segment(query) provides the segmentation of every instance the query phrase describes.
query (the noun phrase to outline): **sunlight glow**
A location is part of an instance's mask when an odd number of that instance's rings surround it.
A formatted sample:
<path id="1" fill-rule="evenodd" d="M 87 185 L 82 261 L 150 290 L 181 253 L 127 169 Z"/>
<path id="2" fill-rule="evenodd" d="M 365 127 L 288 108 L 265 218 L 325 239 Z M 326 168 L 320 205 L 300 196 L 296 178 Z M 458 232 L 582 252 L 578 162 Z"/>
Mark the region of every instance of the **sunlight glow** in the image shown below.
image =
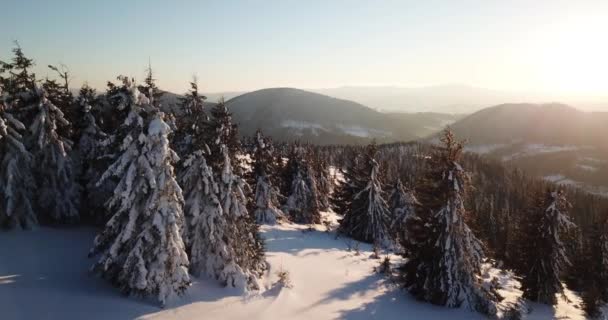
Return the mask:
<path id="1" fill-rule="evenodd" d="M 536 57 L 538 64 L 538 73 L 542 75 L 547 90 L 577 94 L 595 94 L 608 91 L 608 43 L 605 39 L 605 34 L 608 29 L 608 20 L 604 19 L 590 20 L 592 21 L 580 21 L 559 26 L 553 26 L 548 30 L 544 30 L 543 34 L 544 38 L 537 45 L 541 46 L 538 52 L 540 56 Z"/>

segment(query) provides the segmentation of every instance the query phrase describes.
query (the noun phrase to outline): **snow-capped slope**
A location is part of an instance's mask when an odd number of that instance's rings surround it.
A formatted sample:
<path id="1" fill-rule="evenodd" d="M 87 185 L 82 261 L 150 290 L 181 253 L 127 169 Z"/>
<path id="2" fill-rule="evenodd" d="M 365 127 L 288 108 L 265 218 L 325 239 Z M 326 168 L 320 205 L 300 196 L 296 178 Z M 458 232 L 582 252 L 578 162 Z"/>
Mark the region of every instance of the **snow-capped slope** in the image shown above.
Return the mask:
<path id="1" fill-rule="evenodd" d="M 345 238 L 337 238 L 334 232 L 325 232 L 322 225 L 311 231 L 306 226 L 287 224 L 274 226 L 263 226 L 262 231 L 266 240 L 270 270 L 265 280 L 265 291 L 245 296 L 233 289 L 224 288 L 214 281 L 194 278 L 194 283 L 183 297 L 172 299 L 163 310 L 153 302 L 124 296 L 104 281 L 87 273 L 92 261 L 85 256 L 93 240 L 95 230 L 88 228 L 54 229 L 42 228 L 32 231 L 0 232 L 0 309 L 4 320 L 20 319 L 201 319 L 380 319 L 486 319 L 481 315 L 464 310 L 439 307 L 415 300 L 389 280 L 373 272 L 379 260 L 370 259 L 371 249 L 369 245 L 359 244 L 359 255 L 354 249 L 357 243 Z M 532 305 L 532 313 L 526 319 L 549 319 L 555 317 L 562 319 L 582 319 L 580 310 L 562 300 L 558 307 Z M 288 271 L 293 288 L 286 288 L 276 285 L 279 270 Z M 520 293 L 513 282 L 501 293 L 511 299 Z M 579 299 L 568 292 L 575 304 Z M 335 215 L 329 215 L 328 219 L 335 221 Z"/>

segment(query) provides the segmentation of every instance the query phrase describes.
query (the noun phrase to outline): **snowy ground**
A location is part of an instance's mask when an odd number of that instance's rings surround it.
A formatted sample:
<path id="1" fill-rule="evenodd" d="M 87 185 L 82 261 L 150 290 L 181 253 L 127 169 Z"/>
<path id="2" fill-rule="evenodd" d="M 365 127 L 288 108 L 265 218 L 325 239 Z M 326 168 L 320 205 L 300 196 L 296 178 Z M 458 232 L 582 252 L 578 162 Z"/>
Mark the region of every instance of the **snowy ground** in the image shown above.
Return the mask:
<path id="1" fill-rule="evenodd" d="M 591 194 L 604 197 L 608 197 L 608 187 L 592 186 L 586 185 L 582 182 L 577 181 L 570 179 L 565 176 L 561 174 L 553 174 L 549 175 L 543 177 L 543 179 L 547 181 L 552 182 L 558 185 L 565 185 L 580 189 Z"/>
<path id="2" fill-rule="evenodd" d="M 526 144 L 520 151 L 510 155 L 504 156 L 502 158 L 503 161 L 509 161 L 520 158 L 525 157 L 532 156 L 540 154 L 555 153 L 570 151 L 589 150 L 596 149 L 592 146 L 585 145 L 581 146 L 569 145 L 555 145 L 533 144 Z"/>
<path id="3" fill-rule="evenodd" d="M 517 152 L 507 155 L 502 156 L 502 161 L 506 162 L 524 157 L 534 156 L 539 154 L 556 153 L 569 151 L 588 150 L 595 149 L 591 146 L 560 145 L 529 144 L 525 144 L 517 147 Z M 473 145 L 469 144 L 465 146 L 465 151 L 482 155 L 486 154 L 490 154 L 501 149 L 514 146 L 517 142 L 513 142 L 508 144 L 483 144 Z"/>
<path id="4" fill-rule="evenodd" d="M 544 180 L 555 183 L 559 185 L 566 185 L 573 186 L 575 187 L 580 185 L 582 183 L 566 178 L 564 175 L 560 174 L 555 174 L 551 175 L 548 175 L 543 177 Z"/>
<path id="5" fill-rule="evenodd" d="M 464 150 L 467 152 L 475 153 L 481 155 L 483 155 L 488 154 L 505 147 L 508 145 L 504 144 L 482 144 L 480 145 L 465 145 Z"/>
<path id="6" fill-rule="evenodd" d="M 266 288 L 264 292 L 244 296 L 235 290 L 223 288 L 213 281 L 197 278 L 185 296 L 170 301 L 165 309 L 159 309 L 154 302 L 124 296 L 104 281 L 88 274 L 88 268 L 92 262 L 86 256 L 94 236 L 94 230 L 89 228 L 58 229 L 42 228 L 32 231 L 0 232 L 0 320 L 22 319 L 254 319 L 451 319 L 485 319 L 481 315 L 464 310 L 457 310 L 434 306 L 414 300 L 388 280 L 372 271 L 379 261 L 370 258 L 371 246 L 360 244 L 358 253 L 348 248 L 356 246 L 354 242 L 344 238 L 336 239 L 335 234 L 324 232 L 324 226 L 319 226 L 312 232 L 305 226 L 288 224 L 263 228 L 271 270 L 265 280 Z M 581 319 L 577 297 L 569 293 L 572 302 L 568 303 L 562 300 L 557 308 L 531 304 L 532 312 L 526 319 Z M 288 271 L 294 288 L 282 288 L 275 285 L 279 269 Z M 518 296 L 517 284 L 513 281 L 502 293 L 510 297 Z"/>

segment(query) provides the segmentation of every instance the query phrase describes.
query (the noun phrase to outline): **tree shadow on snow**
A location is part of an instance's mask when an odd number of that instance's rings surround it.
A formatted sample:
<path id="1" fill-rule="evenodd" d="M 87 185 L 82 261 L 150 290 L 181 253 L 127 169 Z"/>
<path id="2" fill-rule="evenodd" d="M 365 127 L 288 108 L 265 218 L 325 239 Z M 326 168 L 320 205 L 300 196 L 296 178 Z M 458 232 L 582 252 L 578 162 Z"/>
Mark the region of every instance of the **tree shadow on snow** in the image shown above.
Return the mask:
<path id="1" fill-rule="evenodd" d="M 312 309 L 321 305 L 328 304 L 338 301 L 345 301 L 353 299 L 359 299 L 371 292 L 375 292 L 385 286 L 385 281 L 381 277 L 373 273 L 371 273 L 363 279 L 345 284 L 343 287 L 337 288 L 329 292 L 326 296 L 314 303 L 306 307 L 305 309 Z"/>
<path id="2" fill-rule="evenodd" d="M 59 229 L 41 228 L 33 231 L 7 232 L 0 233 L 0 300 L 1 318 L 18 320 L 41 319 L 58 319 L 62 320 L 79 319 L 135 319 L 163 311 L 155 299 L 131 297 L 126 296 L 106 281 L 90 273 L 89 268 L 96 261 L 86 257 L 95 236 L 95 230 L 88 228 L 73 228 Z M 215 281 L 192 277 L 193 285 L 182 297 L 170 299 L 164 310 L 202 301 L 216 301 L 227 297 L 242 296 L 241 290 L 225 288 Z"/>
<path id="3" fill-rule="evenodd" d="M 405 291 L 397 288 L 391 290 L 383 293 L 375 297 L 373 301 L 364 304 L 357 308 L 348 310 L 341 310 L 337 319 L 352 320 L 385 319 L 419 319 L 440 320 L 451 319 L 449 320 L 463 319 L 486 319 L 482 315 L 466 310 L 435 306 L 428 303 L 416 300 Z"/>
<path id="4" fill-rule="evenodd" d="M 352 304 L 358 300 L 367 301 L 373 295 L 372 300 L 364 303 L 357 307 L 338 310 L 338 319 L 355 320 L 382 319 L 432 319 L 443 320 L 448 319 L 452 320 L 459 319 L 485 319 L 480 315 L 466 310 L 441 307 L 415 300 L 411 295 L 395 284 L 377 274 L 371 273 L 361 280 L 348 283 L 341 287 L 333 290 L 320 300 L 299 311 L 303 312 L 323 305 L 343 302 Z"/>

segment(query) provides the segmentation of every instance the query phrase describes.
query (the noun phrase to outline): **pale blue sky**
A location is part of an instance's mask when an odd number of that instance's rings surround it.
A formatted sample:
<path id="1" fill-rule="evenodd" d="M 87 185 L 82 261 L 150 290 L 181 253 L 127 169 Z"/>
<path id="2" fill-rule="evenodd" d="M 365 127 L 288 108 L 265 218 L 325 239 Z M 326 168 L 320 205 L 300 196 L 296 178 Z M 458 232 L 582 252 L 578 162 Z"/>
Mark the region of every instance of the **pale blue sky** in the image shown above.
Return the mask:
<path id="1" fill-rule="evenodd" d="M 66 63 L 74 75 L 76 86 L 86 80 L 98 89 L 121 73 L 142 79 L 149 57 L 155 69 L 160 86 L 173 92 L 184 92 L 192 74 L 197 74 L 203 90 L 213 92 L 283 86 L 306 88 L 334 87 L 346 85 L 381 85 L 414 86 L 454 83 L 468 84 L 500 90 L 535 91 L 595 96 L 608 94 L 608 40 L 608 1 L 537 0 L 527 1 L 462 0 L 428 1 L 291 0 L 275 1 L 172 1 L 0 0 L 3 12 L 0 19 L 0 58 L 8 59 L 13 39 L 18 39 L 27 54 L 36 59 L 40 76 L 48 73 L 44 67 L 48 64 Z"/>

